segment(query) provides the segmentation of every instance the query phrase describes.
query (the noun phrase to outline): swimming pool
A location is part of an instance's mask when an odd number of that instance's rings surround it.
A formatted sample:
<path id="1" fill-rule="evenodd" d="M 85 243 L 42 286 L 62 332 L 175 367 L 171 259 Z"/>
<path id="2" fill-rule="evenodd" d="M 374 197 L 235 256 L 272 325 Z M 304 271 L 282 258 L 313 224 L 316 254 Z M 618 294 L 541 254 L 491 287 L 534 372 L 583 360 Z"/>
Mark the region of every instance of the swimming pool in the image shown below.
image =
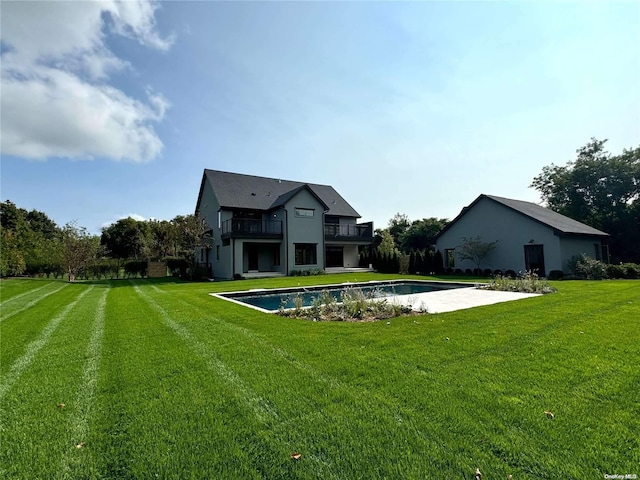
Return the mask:
<path id="1" fill-rule="evenodd" d="M 303 307 L 311 306 L 316 298 L 327 293 L 339 302 L 342 293 L 350 289 L 358 289 L 366 296 L 373 298 L 379 298 L 403 295 L 408 295 L 461 288 L 468 288 L 473 285 L 466 283 L 409 280 L 400 280 L 396 281 L 374 281 L 363 283 L 351 283 L 280 289 L 258 289 L 245 291 L 220 293 L 211 295 L 230 301 L 248 306 L 269 313 L 275 312 L 282 308 L 287 309 L 295 307 L 294 299 L 300 299 Z"/>

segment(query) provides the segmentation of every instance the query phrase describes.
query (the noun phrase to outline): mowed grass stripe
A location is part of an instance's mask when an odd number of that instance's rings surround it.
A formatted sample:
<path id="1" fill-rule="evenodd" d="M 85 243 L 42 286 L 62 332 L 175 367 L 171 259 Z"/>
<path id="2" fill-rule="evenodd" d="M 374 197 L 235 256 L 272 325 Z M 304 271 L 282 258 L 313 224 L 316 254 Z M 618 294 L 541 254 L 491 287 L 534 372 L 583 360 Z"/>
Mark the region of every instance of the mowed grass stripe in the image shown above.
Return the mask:
<path id="1" fill-rule="evenodd" d="M 76 452 L 74 440 L 71 435 L 69 418 L 76 415 L 76 393 L 81 387 L 87 343 L 91 335 L 93 319 L 103 289 L 82 285 L 75 285 L 76 293 L 86 292 L 51 335 L 49 340 L 33 358 L 9 392 L 2 398 L 2 441 L 0 445 L 0 463 L 5 469 L 0 478 L 15 479 L 36 478 L 66 478 L 61 475 L 61 459 L 69 450 Z"/>
<path id="2" fill-rule="evenodd" d="M 96 414 L 87 448 L 95 448 L 94 457 L 100 461 L 96 469 L 104 478 L 162 478 L 166 479 L 205 478 L 243 479 L 264 478 L 259 472 L 264 459 L 278 458 L 268 437 L 268 428 L 256 420 L 254 413 L 238 396 L 235 387 L 212 373 L 204 359 L 199 358 L 185 341 L 175 334 L 157 313 L 133 288 L 113 288 L 107 305 L 103 352 L 98 385 Z M 281 456 L 280 461 L 291 459 Z"/>
<path id="3" fill-rule="evenodd" d="M 70 284 L 65 284 L 60 287 L 37 298 L 21 306 L 19 306 L 15 309 L 11 309 L 7 312 L 3 305 L 2 311 L 2 315 L 0 317 L 0 322 L 3 322 L 12 317 L 32 307 L 48 297 L 57 293 L 68 286 Z"/>
<path id="4" fill-rule="evenodd" d="M 84 291 L 88 286 L 80 284 L 72 284 L 38 303 L 14 316 L 10 320 L 0 323 L 0 337 L 2 344 L 0 350 L 0 376 L 8 373 L 11 366 L 16 360 L 24 354 L 28 345 L 39 337 L 51 319 L 63 311 L 65 307 L 74 301 L 80 292 Z"/>
<path id="5" fill-rule="evenodd" d="M 176 334 L 183 339 L 196 354 L 206 361 L 209 368 L 231 385 L 238 391 L 239 398 L 245 401 L 261 422 L 267 422 L 269 418 L 274 418 L 278 416 L 278 412 L 263 398 L 255 394 L 242 380 L 236 373 L 217 358 L 209 348 L 192 335 L 190 331 L 182 325 L 174 321 L 171 316 L 137 285 L 134 283 L 134 289 L 145 301 L 149 306 L 157 312 L 168 327 Z"/>
<path id="6" fill-rule="evenodd" d="M 418 470 L 431 460 L 419 456 L 433 449 L 430 442 L 416 426 L 413 418 L 407 414 L 407 409 L 390 398 L 385 398 L 374 391 L 341 382 L 337 378 L 321 373 L 314 367 L 299 360 L 285 350 L 260 337 L 246 328 L 224 321 L 206 312 L 218 301 L 206 295 L 191 298 L 190 303 L 176 297 L 178 292 L 173 292 L 170 302 L 176 312 L 187 321 L 198 337 L 210 339 L 206 348 L 212 351 L 223 349 L 217 353 L 236 352 L 224 361 L 233 363 L 238 371 L 249 372 L 256 388 L 261 388 L 273 404 L 278 405 L 279 419 L 271 424 L 271 429 L 274 436 L 298 447 L 330 476 L 336 471 L 335 462 L 342 463 L 341 472 L 345 468 L 353 468 L 354 475 L 358 470 L 357 465 L 363 462 L 375 461 L 378 455 L 389 454 L 386 445 L 392 431 L 407 443 L 407 449 L 414 452 L 415 458 L 412 465 Z M 323 431 L 325 436 L 333 438 L 330 449 L 318 449 L 313 437 L 316 431 Z M 374 437 L 379 446 L 368 460 L 362 452 L 368 451 L 363 443 L 369 443 Z M 292 325 L 295 320 L 286 320 L 263 313 L 265 324 L 271 320 L 288 322 Z M 345 443 L 344 437 L 360 431 L 359 441 Z M 164 297 L 158 301 L 165 303 L 170 301 Z M 289 388 L 282 388 L 283 379 Z M 237 339 L 238 335 L 244 338 L 240 343 Z"/>
<path id="7" fill-rule="evenodd" d="M 25 296 L 34 294 L 40 290 L 54 283 L 55 282 L 51 281 L 40 286 L 36 288 L 29 288 L 25 291 L 16 295 L 6 298 L 6 294 L 2 288 L 1 295 L 2 297 L 0 303 L 0 308 L 6 308 L 6 304 L 7 305 Z M 31 283 L 30 281 L 29 283 L 24 285 L 25 288 L 30 287 Z"/>
<path id="8" fill-rule="evenodd" d="M 237 400 L 248 408 L 259 423 L 268 428 L 269 435 L 276 444 L 276 449 L 291 445 L 291 439 L 296 436 L 290 422 L 292 417 L 282 415 L 272 402 L 259 395 L 232 369 L 219 359 L 215 349 L 197 339 L 190 331 L 181 324 L 177 322 L 138 285 L 134 283 L 134 289 L 160 316 L 167 326 L 182 339 L 195 354 L 206 362 L 207 367 L 231 387 Z M 324 478 L 337 478 L 333 468 L 333 463 L 329 457 L 322 458 L 317 455 L 308 455 L 308 459 L 314 462 L 314 471 Z M 293 389 L 286 395 L 291 403 L 291 396 L 295 396 L 297 400 L 301 401 L 305 398 Z M 294 401 L 298 412 L 303 408 L 302 403 Z M 281 459 L 283 460 L 287 458 L 283 452 Z M 295 441 L 298 445 L 302 442 Z M 248 364 L 246 368 L 252 368 Z"/>
<path id="9" fill-rule="evenodd" d="M 71 436 L 76 447 L 76 452 L 68 448 L 63 456 L 61 470 L 63 477 L 76 478 L 89 478 L 91 473 L 91 466 L 92 462 L 90 458 L 92 452 L 91 448 L 84 449 L 88 437 L 91 420 L 94 414 L 96 393 L 99 369 L 101 359 L 104 331 L 106 303 L 109 290 L 104 290 L 97 306 L 90 339 L 86 353 L 86 364 L 83 372 L 81 384 L 77 394 L 75 414 L 70 418 L 71 428 Z M 77 451 L 83 449 L 82 453 Z"/>
<path id="10" fill-rule="evenodd" d="M 630 321 L 638 316 L 638 304 L 627 301 L 638 287 L 638 283 L 562 282 L 561 293 L 530 300 L 414 319 L 394 319 L 389 327 L 383 322 L 368 325 L 320 324 L 290 320 L 286 339 L 282 338 L 281 319 L 222 303 L 202 295 L 188 295 L 191 304 L 203 305 L 211 320 L 221 317 L 238 325 L 246 325 L 271 342 L 287 342 L 286 357 L 322 361 L 313 365 L 322 370 L 322 377 L 336 377 L 351 386 L 360 385 L 371 392 L 371 402 L 399 406 L 399 419 L 410 418 L 415 426 L 426 435 L 459 446 L 452 463 L 469 463 L 470 458 L 483 458 L 485 463 L 503 469 L 505 460 L 514 468 L 535 474 L 542 458 L 555 456 L 553 443 L 571 446 L 566 451 L 578 459 L 587 454 L 571 440 L 572 431 L 552 429 L 543 412 L 550 409 L 561 413 L 564 409 L 593 415 L 599 404 L 616 403 L 615 409 L 624 412 L 630 407 L 628 396 L 622 402 L 613 395 L 587 401 L 576 392 L 585 381 L 595 387 L 599 380 L 589 368 L 581 368 L 582 363 L 602 349 L 603 341 L 611 341 L 616 355 L 600 360 L 600 369 L 614 361 L 619 371 L 606 367 L 614 386 L 621 376 L 633 375 L 624 359 L 637 358 L 639 328 L 630 336 Z M 606 423 L 593 416 L 590 438 L 602 445 L 604 457 L 600 464 L 601 469 L 614 458 L 615 436 L 606 434 Z M 567 461 L 556 466 L 556 474 L 582 477 L 595 473 L 584 461 L 579 468 Z M 596 295 L 586 309 L 583 286 L 611 291 L 611 295 Z M 499 438 L 508 440 L 491 445 L 477 439 L 494 437 L 496 429 L 505 433 Z M 616 349 L 613 332 L 627 335 Z M 542 363 L 548 365 L 549 371 L 531 368 Z M 187 299 L 186 291 L 175 291 L 176 296 Z M 551 439 L 540 448 L 538 437 Z M 631 436 L 623 436 L 627 444 L 636 443 Z M 200 325 L 201 318 L 194 318 L 189 325 Z M 572 361 L 566 362 L 567 350 L 572 351 Z M 334 356 L 326 356 L 328 351 L 341 352 Z M 574 420 L 577 425 L 585 422 L 584 418 Z"/>
<path id="11" fill-rule="evenodd" d="M 6 375 L 3 375 L 0 381 L 0 402 L 20 377 L 25 368 L 28 367 L 38 353 L 47 343 L 52 335 L 61 323 L 84 296 L 91 291 L 94 287 L 92 286 L 80 293 L 73 302 L 68 305 L 55 317 L 46 325 L 39 337 L 28 345 L 23 355 L 14 362 Z"/>

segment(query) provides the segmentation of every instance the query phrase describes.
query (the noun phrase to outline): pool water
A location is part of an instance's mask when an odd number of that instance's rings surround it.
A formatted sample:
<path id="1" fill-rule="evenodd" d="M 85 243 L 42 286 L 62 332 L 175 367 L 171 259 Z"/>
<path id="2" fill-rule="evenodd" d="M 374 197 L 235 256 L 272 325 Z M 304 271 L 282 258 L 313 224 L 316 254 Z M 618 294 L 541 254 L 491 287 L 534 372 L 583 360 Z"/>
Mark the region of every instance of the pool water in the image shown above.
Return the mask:
<path id="1" fill-rule="evenodd" d="M 313 305 L 314 300 L 327 293 L 339 302 L 343 292 L 350 290 L 359 290 L 368 298 L 381 298 L 402 295 L 407 295 L 459 288 L 469 288 L 470 284 L 447 282 L 413 281 L 391 281 L 389 282 L 378 282 L 356 283 L 307 287 L 302 287 L 291 289 L 250 291 L 223 293 L 215 296 L 249 305 L 268 312 L 274 312 L 282 308 L 286 309 L 295 308 L 295 303 L 301 301 L 303 307 L 308 307 Z"/>

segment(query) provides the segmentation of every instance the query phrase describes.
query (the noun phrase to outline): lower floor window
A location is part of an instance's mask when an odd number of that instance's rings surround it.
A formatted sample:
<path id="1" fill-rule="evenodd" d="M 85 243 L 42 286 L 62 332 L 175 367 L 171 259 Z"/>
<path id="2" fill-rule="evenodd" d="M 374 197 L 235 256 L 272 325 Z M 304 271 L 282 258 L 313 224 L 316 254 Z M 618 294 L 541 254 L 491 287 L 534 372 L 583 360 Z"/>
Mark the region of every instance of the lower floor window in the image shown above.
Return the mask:
<path id="1" fill-rule="evenodd" d="M 317 264 L 317 244 L 295 244 L 295 265 L 313 265 Z"/>

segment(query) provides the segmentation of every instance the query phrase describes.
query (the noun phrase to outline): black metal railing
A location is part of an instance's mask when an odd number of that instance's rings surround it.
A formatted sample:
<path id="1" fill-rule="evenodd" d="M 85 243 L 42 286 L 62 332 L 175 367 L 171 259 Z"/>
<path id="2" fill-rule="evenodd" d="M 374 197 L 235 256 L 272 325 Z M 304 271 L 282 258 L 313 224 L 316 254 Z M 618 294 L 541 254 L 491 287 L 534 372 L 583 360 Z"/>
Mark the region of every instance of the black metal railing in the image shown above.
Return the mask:
<path id="1" fill-rule="evenodd" d="M 324 224 L 324 233 L 326 239 L 339 238 L 366 239 L 373 239 L 373 225 L 372 221 L 367 223 L 359 224 Z"/>
<path id="2" fill-rule="evenodd" d="M 238 218 L 234 218 L 224 221 L 222 224 L 222 235 L 232 235 L 236 234 L 249 235 L 269 235 L 279 236 L 282 235 L 282 221 L 276 220 L 248 219 Z"/>

